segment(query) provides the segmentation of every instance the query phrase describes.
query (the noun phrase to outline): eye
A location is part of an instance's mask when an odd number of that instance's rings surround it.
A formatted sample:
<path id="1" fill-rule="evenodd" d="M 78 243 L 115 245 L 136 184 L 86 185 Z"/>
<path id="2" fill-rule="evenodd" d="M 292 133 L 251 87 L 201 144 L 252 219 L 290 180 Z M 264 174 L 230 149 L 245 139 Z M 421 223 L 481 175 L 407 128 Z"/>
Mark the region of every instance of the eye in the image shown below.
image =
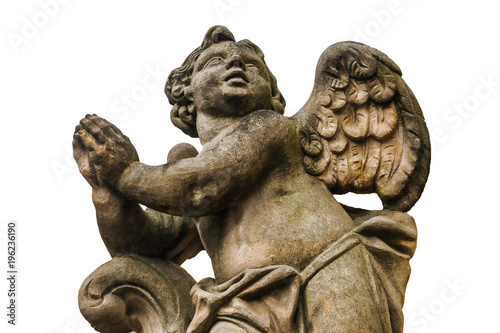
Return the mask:
<path id="1" fill-rule="evenodd" d="M 203 68 L 205 68 L 215 66 L 220 64 L 223 63 L 223 59 L 220 57 L 216 57 L 212 58 L 206 62 Z"/>
<path id="2" fill-rule="evenodd" d="M 252 63 L 249 63 L 245 64 L 245 65 L 249 71 L 250 70 L 255 71 L 255 72 L 260 73 L 260 69 L 256 64 Z"/>

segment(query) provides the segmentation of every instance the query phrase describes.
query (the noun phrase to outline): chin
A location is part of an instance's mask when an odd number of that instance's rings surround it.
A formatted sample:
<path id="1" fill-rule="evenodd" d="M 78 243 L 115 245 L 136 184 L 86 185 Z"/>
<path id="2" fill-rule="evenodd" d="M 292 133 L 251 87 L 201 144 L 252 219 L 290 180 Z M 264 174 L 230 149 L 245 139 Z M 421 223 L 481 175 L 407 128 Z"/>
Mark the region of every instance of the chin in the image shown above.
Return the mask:
<path id="1" fill-rule="evenodd" d="M 230 85 L 232 86 L 226 85 L 222 90 L 222 95 L 226 98 L 242 98 L 249 97 L 252 95 L 250 90 L 248 86 L 246 85 Z"/>

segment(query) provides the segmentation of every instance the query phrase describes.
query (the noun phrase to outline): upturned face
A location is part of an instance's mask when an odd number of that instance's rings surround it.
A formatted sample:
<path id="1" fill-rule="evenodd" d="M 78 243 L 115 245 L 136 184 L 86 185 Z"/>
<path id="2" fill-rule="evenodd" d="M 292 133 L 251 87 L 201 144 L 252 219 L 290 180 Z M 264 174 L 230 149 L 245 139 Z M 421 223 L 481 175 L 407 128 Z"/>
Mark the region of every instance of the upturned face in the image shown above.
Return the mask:
<path id="1" fill-rule="evenodd" d="M 229 41 L 212 45 L 201 53 L 194 65 L 191 86 L 194 103 L 198 112 L 204 112 L 215 115 L 228 116 L 243 116 L 254 111 L 271 108 L 271 102 L 272 96 L 270 78 L 266 65 L 256 53 L 244 46 Z"/>

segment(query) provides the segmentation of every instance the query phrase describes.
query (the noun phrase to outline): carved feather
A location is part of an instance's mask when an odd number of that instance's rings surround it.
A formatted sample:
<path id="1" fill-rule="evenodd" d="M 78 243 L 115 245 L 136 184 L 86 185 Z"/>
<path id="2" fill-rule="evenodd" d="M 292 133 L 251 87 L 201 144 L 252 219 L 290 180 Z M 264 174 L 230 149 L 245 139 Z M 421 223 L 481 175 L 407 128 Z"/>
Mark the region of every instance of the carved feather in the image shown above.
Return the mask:
<path id="1" fill-rule="evenodd" d="M 415 97 L 401 77 L 401 72 L 398 66 L 382 52 L 356 42 L 345 42 L 332 45 L 321 56 L 317 66 L 315 84 L 311 97 L 306 104 L 293 118 L 297 120 L 300 143 L 304 153 L 304 167 L 307 172 L 318 177 L 335 195 L 349 192 L 362 193 L 377 193 L 386 208 L 401 211 L 408 211 L 419 198 L 425 185 L 429 171 L 430 151 L 429 136 L 421 110 Z"/>

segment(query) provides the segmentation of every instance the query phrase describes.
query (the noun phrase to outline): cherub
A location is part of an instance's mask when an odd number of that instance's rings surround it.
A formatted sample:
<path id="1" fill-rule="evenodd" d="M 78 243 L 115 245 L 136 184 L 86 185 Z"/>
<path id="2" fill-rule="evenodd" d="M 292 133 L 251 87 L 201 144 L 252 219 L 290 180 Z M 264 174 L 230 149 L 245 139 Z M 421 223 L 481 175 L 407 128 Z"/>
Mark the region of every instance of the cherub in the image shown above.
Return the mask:
<path id="1" fill-rule="evenodd" d="M 212 261 L 215 279 L 203 279 L 190 292 L 197 308 L 187 332 L 314 332 L 318 331 L 367 332 L 401 332 L 403 327 L 402 306 L 409 270 L 408 261 L 414 251 L 416 235 L 413 219 L 405 213 L 419 198 L 427 177 L 429 162 L 429 141 L 424 121 L 416 100 L 402 79 L 399 68 L 385 55 L 364 45 L 352 42 L 335 44 L 326 50 L 319 62 L 313 91 L 308 102 L 293 118 L 283 116 L 285 102 L 259 48 L 248 40 L 236 42 L 228 28 L 216 26 L 208 30 L 201 46 L 191 53 L 181 67 L 170 73 L 165 90 L 172 107 L 172 122 L 187 134 L 200 139 L 203 149 L 199 154 L 192 146 L 185 144 L 174 147 L 166 165 L 151 166 L 141 163 L 131 142 L 118 128 L 100 117 L 88 115 L 77 126 L 74 139 L 74 155 L 81 172 L 93 188 L 93 198 L 101 235 L 112 256 L 130 253 L 169 260 L 179 264 L 205 248 Z M 373 212 L 341 206 L 331 194 L 350 192 L 362 193 L 377 192 L 384 204 L 384 210 Z"/>

